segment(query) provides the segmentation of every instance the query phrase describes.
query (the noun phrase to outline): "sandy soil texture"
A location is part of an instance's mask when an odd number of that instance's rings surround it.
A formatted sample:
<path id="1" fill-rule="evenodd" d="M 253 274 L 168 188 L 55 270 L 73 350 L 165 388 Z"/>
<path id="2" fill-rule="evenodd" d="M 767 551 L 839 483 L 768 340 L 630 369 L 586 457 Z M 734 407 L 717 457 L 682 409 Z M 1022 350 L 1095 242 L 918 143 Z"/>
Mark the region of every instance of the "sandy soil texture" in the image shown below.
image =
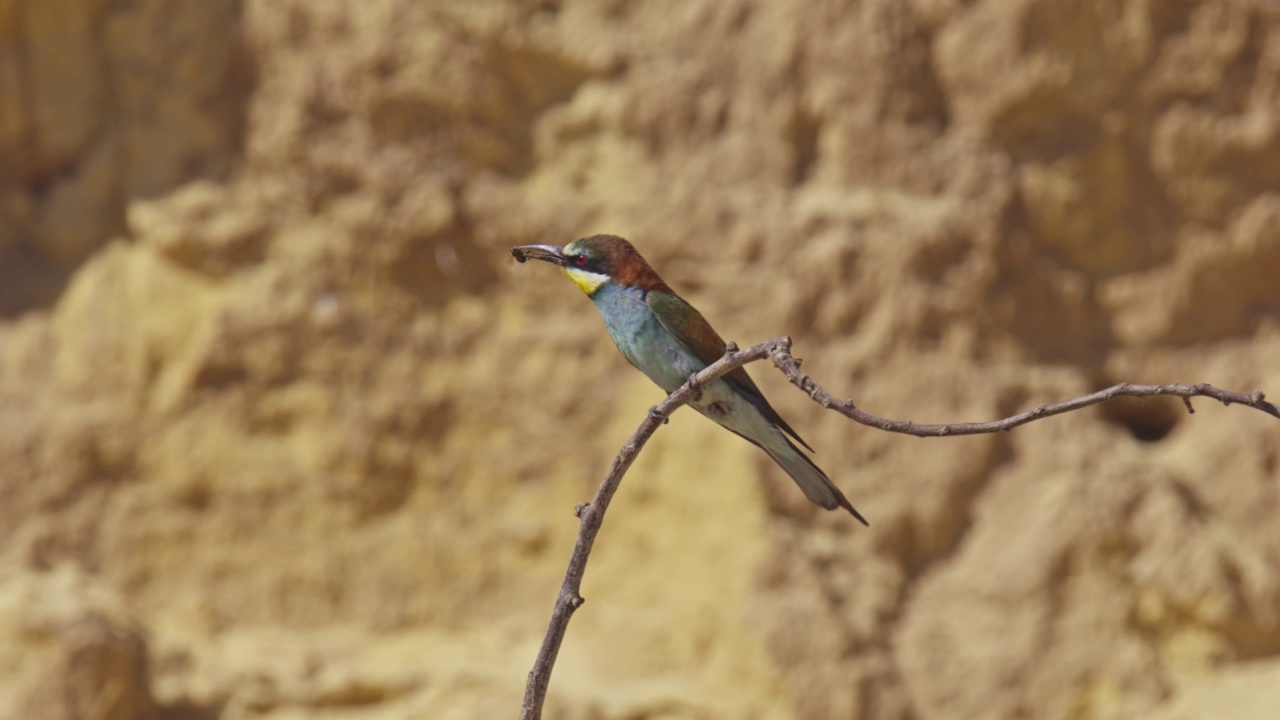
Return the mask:
<path id="1" fill-rule="evenodd" d="M 613 454 L 661 394 L 617 354 L 590 303 L 550 266 L 514 263 L 506 248 L 607 232 L 630 237 L 670 284 L 739 345 L 790 334 L 807 371 L 831 390 L 880 415 L 929 422 L 989 419 L 1120 382 L 1202 382 L 1280 397 L 1280 11 L 1268 1 L 870 0 L 652 0 L 200 0 L 0 0 L 0 717 L 46 720 L 463 720 L 513 717 L 577 529 L 572 506 L 589 498 Z M 861 428 L 817 407 L 765 364 L 751 373 L 872 526 L 812 507 L 765 455 L 688 410 L 676 413 L 629 474 L 605 524 L 552 686 L 547 718 L 574 720 L 1272 719 L 1280 700 L 1280 422 L 1246 408 L 1155 401 L 1115 403 L 993 436 L 923 440 Z"/>

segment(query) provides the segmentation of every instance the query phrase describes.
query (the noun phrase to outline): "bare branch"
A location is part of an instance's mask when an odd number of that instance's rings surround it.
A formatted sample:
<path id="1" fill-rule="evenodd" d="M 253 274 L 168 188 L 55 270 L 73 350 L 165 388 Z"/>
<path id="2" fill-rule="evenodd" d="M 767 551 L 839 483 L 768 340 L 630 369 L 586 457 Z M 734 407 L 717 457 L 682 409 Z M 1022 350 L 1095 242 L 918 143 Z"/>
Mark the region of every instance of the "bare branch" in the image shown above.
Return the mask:
<path id="1" fill-rule="evenodd" d="M 887 419 L 862 411 L 849 400 L 837 399 L 800 370 L 800 362 L 791 356 L 788 348 L 777 347 L 770 351 L 770 357 L 776 367 L 786 375 L 790 381 L 823 407 L 833 410 L 859 423 L 882 430 L 922 437 L 934 437 L 984 434 L 1005 431 L 1033 421 L 1083 408 L 1122 396 L 1140 397 L 1171 396 L 1182 398 L 1189 412 L 1194 413 L 1190 398 L 1198 396 L 1212 398 L 1226 405 L 1237 404 L 1251 407 L 1280 419 L 1280 408 L 1266 400 L 1261 390 L 1248 394 L 1226 391 L 1207 384 L 1186 385 L 1182 384 L 1138 385 L 1123 383 L 1087 395 L 1048 405 L 1041 405 L 1019 414 L 995 421 L 946 424 L 917 424 L 912 422 Z"/>
<path id="2" fill-rule="evenodd" d="M 575 511 L 580 520 L 580 531 L 552 615 L 548 630 L 529 676 L 520 718 L 524 720 L 539 720 L 553 667 L 572 613 L 585 602 L 579 593 L 588 557 L 608 506 L 624 475 L 640 451 L 660 425 L 665 424 L 671 412 L 693 400 L 703 387 L 739 367 L 766 357 L 775 349 L 782 348 L 785 352 L 790 346 L 790 338 L 784 337 L 740 351 L 731 345 L 731 351 L 715 363 L 695 375 L 683 386 L 650 411 L 638 428 L 622 446 L 591 503 L 577 506 Z"/>
<path id="3" fill-rule="evenodd" d="M 1280 419 L 1280 408 L 1266 400 L 1261 390 L 1246 394 L 1222 390 L 1207 384 L 1132 385 L 1124 382 L 1098 392 L 1049 405 L 1041 405 L 1011 417 L 987 422 L 944 424 L 921 424 L 884 418 L 862 411 L 849 400 L 838 400 L 800 369 L 801 361 L 790 354 L 791 338 L 783 337 L 740 350 L 731 342 L 723 358 L 690 378 L 688 382 L 652 409 L 620 450 L 592 501 L 576 506 L 575 513 L 580 519 L 580 530 L 545 637 L 529 676 L 520 718 L 524 720 L 540 720 L 552 669 L 573 612 L 585 602 L 579 593 L 587 561 L 611 499 L 640 450 L 673 411 L 695 399 L 708 384 L 742 366 L 767 357 L 789 380 L 821 405 L 868 427 L 920 437 L 958 436 L 1002 432 L 1033 421 L 1076 410 L 1122 396 L 1140 397 L 1167 396 L 1179 397 L 1193 414 L 1190 398 L 1200 396 L 1217 400 L 1226 405 L 1246 405 Z"/>

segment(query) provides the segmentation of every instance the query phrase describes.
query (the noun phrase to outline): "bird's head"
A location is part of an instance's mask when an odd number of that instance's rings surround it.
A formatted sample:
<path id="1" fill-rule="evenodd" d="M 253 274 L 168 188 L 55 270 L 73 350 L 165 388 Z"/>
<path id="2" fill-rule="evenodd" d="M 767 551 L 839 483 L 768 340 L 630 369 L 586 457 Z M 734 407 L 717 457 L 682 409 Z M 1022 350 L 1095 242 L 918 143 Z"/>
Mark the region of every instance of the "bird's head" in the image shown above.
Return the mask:
<path id="1" fill-rule="evenodd" d="M 511 248 L 512 255 L 521 263 L 530 258 L 544 261 L 557 265 L 589 296 L 593 296 L 603 287 L 611 283 L 648 290 L 659 288 L 670 291 L 630 242 L 620 237 L 611 235 L 595 235 L 575 240 L 562 247 L 550 245 L 526 245 Z"/>

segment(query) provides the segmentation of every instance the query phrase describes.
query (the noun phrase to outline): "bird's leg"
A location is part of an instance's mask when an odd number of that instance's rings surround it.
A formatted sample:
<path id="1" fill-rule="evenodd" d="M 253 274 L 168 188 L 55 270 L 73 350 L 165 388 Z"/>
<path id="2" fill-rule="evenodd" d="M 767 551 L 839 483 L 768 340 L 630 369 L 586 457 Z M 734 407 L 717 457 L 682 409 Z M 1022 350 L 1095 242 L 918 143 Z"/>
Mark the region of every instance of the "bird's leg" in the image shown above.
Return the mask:
<path id="1" fill-rule="evenodd" d="M 701 400 L 703 392 L 701 385 L 697 380 L 697 373 L 695 372 L 688 377 L 687 383 L 690 387 L 692 391 L 692 401 L 695 402 Z"/>

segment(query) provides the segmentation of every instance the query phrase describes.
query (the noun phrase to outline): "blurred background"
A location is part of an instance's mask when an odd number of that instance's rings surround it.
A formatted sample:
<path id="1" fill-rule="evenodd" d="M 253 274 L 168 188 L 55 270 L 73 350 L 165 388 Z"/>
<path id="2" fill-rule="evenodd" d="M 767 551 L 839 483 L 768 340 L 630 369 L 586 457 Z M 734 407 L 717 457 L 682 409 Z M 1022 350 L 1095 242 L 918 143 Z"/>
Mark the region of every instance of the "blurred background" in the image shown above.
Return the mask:
<path id="1" fill-rule="evenodd" d="M 515 265 L 506 249 L 603 232 L 625 235 L 727 338 L 746 345 L 788 333 L 816 380 L 878 415 L 927 422 L 986 420 L 1123 381 L 1210 383 L 1280 396 L 1280 6 L 1266 0 L 924 0 L 800 1 L 0 0 L 0 716 L 40 720 L 479 719 L 514 717 L 578 527 L 572 506 L 589 498 L 618 448 L 662 394 L 620 357 L 582 293 L 547 265 Z M 1273 718 L 1280 701 L 1280 424 L 1253 410 L 1200 401 L 1191 417 L 1178 401 L 1115 402 L 995 436 L 923 440 L 877 432 L 824 412 L 763 363 L 751 372 L 872 526 L 814 508 L 764 454 L 688 410 L 660 431 L 627 477 L 607 519 L 554 677 L 547 717 L 585 720 Z"/>

